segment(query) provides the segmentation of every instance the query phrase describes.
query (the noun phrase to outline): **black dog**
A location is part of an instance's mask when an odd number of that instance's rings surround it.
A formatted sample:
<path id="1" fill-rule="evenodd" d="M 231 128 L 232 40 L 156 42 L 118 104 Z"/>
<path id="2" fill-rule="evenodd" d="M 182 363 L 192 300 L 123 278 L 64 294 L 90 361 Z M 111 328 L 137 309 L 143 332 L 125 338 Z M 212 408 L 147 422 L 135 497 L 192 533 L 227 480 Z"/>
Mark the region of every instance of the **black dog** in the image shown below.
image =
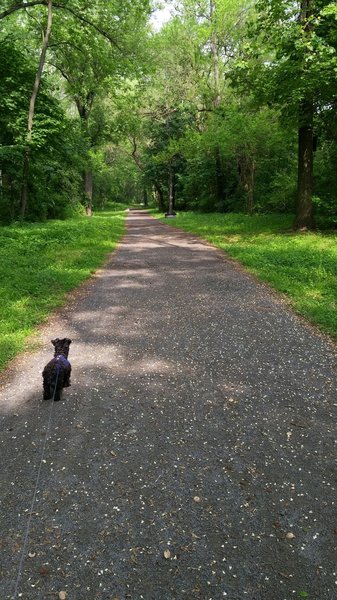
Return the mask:
<path id="1" fill-rule="evenodd" d="M 70 385 L 71 364 L 68 360 L 69 347 L 71 343 L 70 339 L 66 338 L 60 339 L 58 338 L 51 341 L 55 348 L 54 357 L 45 367 L 42 374 L 43 380 L 43 391 L 44 389 L 43 399 L 46 400 L 52 399 L 58 402 L 61 398 L 62 388 L 71 386 Z"/>

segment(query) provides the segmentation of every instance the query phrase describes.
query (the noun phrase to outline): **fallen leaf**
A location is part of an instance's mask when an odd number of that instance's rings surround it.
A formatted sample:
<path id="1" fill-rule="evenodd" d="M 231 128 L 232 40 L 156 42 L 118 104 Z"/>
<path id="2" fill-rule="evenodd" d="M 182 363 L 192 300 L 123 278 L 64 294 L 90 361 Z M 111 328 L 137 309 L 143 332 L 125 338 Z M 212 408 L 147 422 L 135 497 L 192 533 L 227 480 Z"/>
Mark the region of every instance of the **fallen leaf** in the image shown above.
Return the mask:
<path id="1" fill-rule="evenodd" d="M 290 577 L 290 575 L 286 573 L 282 572 L 279 572 L 279 575 L 287 579 L 291 578 Z"/>

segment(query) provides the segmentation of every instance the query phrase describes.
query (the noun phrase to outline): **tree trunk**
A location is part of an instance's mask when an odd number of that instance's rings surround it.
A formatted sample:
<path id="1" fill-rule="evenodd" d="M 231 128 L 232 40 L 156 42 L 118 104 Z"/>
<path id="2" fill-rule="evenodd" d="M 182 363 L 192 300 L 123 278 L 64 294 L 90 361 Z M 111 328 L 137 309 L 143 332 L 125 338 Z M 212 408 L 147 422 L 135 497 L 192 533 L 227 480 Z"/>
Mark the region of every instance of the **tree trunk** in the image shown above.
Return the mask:
<path id="1" fill-rule="evenodd" d="M 76 95 L 75 94 L 74 100 L 77 107 L 80 119 L 82 131 L 90 149 L 93 144 L 93 142 L 89 132 L 89 119 L 95 96 L 94 91 L 89 91 L 84 99 Z M 85 201 L 85 208 L 87 216 L 92 216 L 93 184 L 93 175 L 89 163 L 89 156 L 88 158 L 88 165 L 85 170 L 83 178 Z"/>
<path id="2" fill-rule="evenodd" d="M 255 163 L 254 157 L 249 154 L 247 149 L 247 154 L 239 156 L 238 163 L 241 184 L 245 192 L 246 197 L 245 200 L 245 212 L 251 215 L 254 210 L 254 199 L 255 177 L 256 161 Z"/>
<path id="3" fill-rule="evenodd" d="M 215 0 L 210 0 L 209 9 L 209 18 L 211 26 L 210 46 L 212 59 L 213 81 L 213 100 L 212 98 L 213 108 L 215 111 L 220 107 L 221 103 L 220 74 L 219 42 L 214 21 L 214 15 L 216 8 L 216 4 Z M 225 194 L 225 182 L 220 151 L 220 147 L 218 145 L 215 150 L 216 188 L 216 198 L 217 204 L 224 208 Z"/>
<path id="4" fill-rule="evenodd" d="M 300 108 L 300 118 L 298 134 L 298 184 L 297 193 L 296 216 L 294 227 L 296 229 L 310 229 L 314 227 L 312 197 L 313 185 L 313 99 L 302 101 Z"/>
<path id="5" fill-rule="evenodd" d="M 220 80 L 219 56 L 218 39 L 217 33 L 215 28 L 214 19 L 214 14 L 216 6 L 214 0 L 210 0 L 210 16 L 211 30 L 210 45 L 212 58 L 212 62 L 214 82 L 214 88 L 213 105 L 214 109 L 218 109 L 221 103 Z"/>
<path id="6" fill-rule="evenodd" d="M 249 168 L 247 172 L 246 189 L 247 194 L 246 199 L 246 213 L 250 215 L 253 213 L 254 207 L 254 197 L 255 175 L 255 160 L 251 157 L 249 160 Z"/>
<path id="7" fill-rule="evenodd" d="M 217 146 L 215 152 L 215 168 L 216 190 L 216 199 L 218 207 L 216 208 L 220 209 L 225 210 L 225 178 L 224 174 L 222 161 L 219 146 Z"/>
<path id="8" fill-rule="evenodd" d="M 23 177 L 21 195 L 20 217 L 23 219 L 26 212 L 28 201 L 28 184 L 30 161 L 30 155 L 31 153 L 30 146 L 32 138 L 33 122 L 35 111 L 35 105 L 38 92 L 40 85 L 45 62 L 46 55 L 52 26 L 52 0 L 48 0 L 48 15 L 46 33 L 45 31 L 40 57 L 39 64 L 35 79 L 29 107 L 27 131 L 26 141 L 27 147 L 24 154 L 23 169 Z"/>
<path id="9" fill-rule="evenodd" d="M 163 192 L 159 185 L 155 184 L 154 185 L 156 193 L 156 198 L 158 203 L 158 207 L 161 212 L 164 212 L 164 201 Z"/>
<path id="10" fill-rule="evenodd" d="M 86 202 L 86 212 L 87 216 L 92 216 L 92 210 L 93 188 L 93 178 L 92 171 L 88 169 L 87 169 L 84 174 L 84 187 Z"/>
<path id="11" fill-rule="evenodd" d="M 145 207 L 149 206 L 148 205 L 148 195 L 147 190 L 144 186 L 143 191 L 143 202 Z"/>
<path id="12" fill-rule="evenodd" d="M 308 96 L 300 102 L 299 111 L 298 148 L 298 180 L 297 191 L 296 214 L 294 225 L 294 229 L 312 229 L 314 226 L 312 196 L 313 192 L 313 138 L 314 103 L 312 97 Z M 307 36 L 310 36 L 313 26 L 308 20 L 312 14 L 312 0 L 301 0 L 299 22 L 305 31 Z"/>
<path id="13" fill-rule="evenodd" d="M 169 175 L 169 196 L 168 201 L 169 199 L 168 206 L 168 214 L 170 215 L 174 215 L 175 201 L 175 175 L 174 170 L 171 166 L 170 168 Z"/>

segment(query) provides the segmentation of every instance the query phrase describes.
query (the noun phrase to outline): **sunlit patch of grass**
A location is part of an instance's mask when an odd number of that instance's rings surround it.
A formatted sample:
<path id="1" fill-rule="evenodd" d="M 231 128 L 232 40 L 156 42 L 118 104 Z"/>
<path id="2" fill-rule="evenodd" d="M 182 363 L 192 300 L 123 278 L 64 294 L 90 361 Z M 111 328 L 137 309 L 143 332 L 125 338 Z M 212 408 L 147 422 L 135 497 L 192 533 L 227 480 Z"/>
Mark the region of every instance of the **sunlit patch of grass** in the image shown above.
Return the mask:
<path id="1" fill-rule="evenodd" d="M 0 328 L 0 369 L 24 347 L 26 339 L 33 331 L 36 326 L 45 320 L 48 314 L 63 303 L 67 292 L 75 288 L 100 267 L 108 253 L 114 250 L 124 231 L 125 210 L 118 212 L 109 210 L 100 212 L 92 218 L 80 217 L 63 221 L 52 221 L 44 223 L 17 225 L 0 228 L 0 303 L 1 307 Z"/>
<path id="2" fill-rule="evenodd" d="M 178 213 L 175 219 L 164 219 L 168 224 L 198 235 L 223 250 L 246 266 L 251 272 L 270 284 L 277 290 L 287 295 L 294 309 L 337 339 L 337 320 L 336 309 L 337 287 L 337 236 L 333 233 L 296 233 L 291 231 L 293 215 L 259 215 L 249 216 L 241 214 L 204 214 L 192 213 Z"/>

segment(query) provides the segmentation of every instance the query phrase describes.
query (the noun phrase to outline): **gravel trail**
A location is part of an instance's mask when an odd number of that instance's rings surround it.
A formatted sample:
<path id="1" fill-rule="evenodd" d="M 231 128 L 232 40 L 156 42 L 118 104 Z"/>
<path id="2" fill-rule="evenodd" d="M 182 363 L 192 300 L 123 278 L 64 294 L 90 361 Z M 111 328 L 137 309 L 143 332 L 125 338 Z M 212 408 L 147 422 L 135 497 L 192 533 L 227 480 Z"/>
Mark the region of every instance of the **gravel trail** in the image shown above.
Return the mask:
<path id="1" fill-rule="evenodd" d="M 334 346 L 289 311 L 278 297 L 213 248 L 140 212 L 129 212 L 127 235 L 109 261 L 72 302 L 41 329 L 42 349 L 20 357 L 0 389 L 1 440 L 0 531 L 0 600 L 57 600 L 65 591 L 67 600 L 290 600 L 299 598 L 337 600 L 337 513 L 336 472 L 337 428 L 337 360 Z M 60 403 L 43 402 L 41 371 L 52 355 L 51 338 L 66 336 L 73 339 L 69 357 L 73 366 L 72 383 Z"/>

